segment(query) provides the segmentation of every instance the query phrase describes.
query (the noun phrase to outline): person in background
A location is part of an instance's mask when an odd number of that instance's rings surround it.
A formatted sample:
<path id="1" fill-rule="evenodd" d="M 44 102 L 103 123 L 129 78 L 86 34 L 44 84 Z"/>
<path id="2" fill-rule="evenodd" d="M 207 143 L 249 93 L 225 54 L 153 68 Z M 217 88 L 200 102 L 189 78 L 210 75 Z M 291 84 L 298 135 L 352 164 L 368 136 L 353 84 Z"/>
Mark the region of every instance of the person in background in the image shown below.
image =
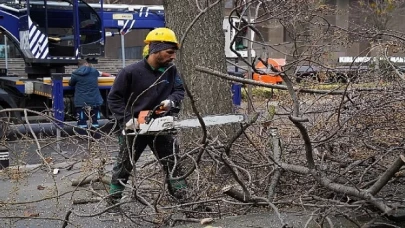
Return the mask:
<path id="1" fill-rule="evenodd" d="M 107 73 L 100 72 L 96 69 L 91 66 L 86 60 L 82 59 L 78 63 L 78 69 L 74 70 L 71 75 L 69 82 L 69 86 L 75 87 L 74 96 L 74 103 L 78 126 L 82 128 L 88 128 L 87 121 L 90 118 L 92 127 L 99 127 L 98 119 L 100 118 L 100 107 L 103 103 L 103 99 L 100 93 L 98 85 L 98 77 L 109 77 L 113 76 Z"/>
<path id="2" fill-rule="evenodd" d="M 172 135 L 165 134 L 151 135 L 123 136 L 122 130 L 129 131 L 135 131 L 139 126 L 137 118 L 140 111 L 145 110 L 150 110 L 159 105 L 166 111 L 170 111 L 172 107 L 179 106 L 184 97 L 185 92 L 182 81 L 176 68 L 172 62 L 175 58 L 179 45 L 176 37 L 173 31 L 167 28 L 158 28 L 151 31 L 145 39 L 146 45 L 144 49 L 145 52 L 143 60 L 127 66 L 122 69 L 118 74 L 107 98 L 108 104 L 111 111 L 117 120 L 121 128 L 118 138 L 120 148 L 116 163 L 113 168 L 112 178 L 110 186 L 110 194 L 108 203 L 111 205 L 118 203 L 121 198 L 133 167 L 147 146 L 149 146 L 162 164 L 166 175 L 169 193 L 176 198 L 181 200 L 185 197 L 186 183 L 184 179 L 176 180 L 170 180 L 169 174 L 173 169 L 173 177 L 181 176 L 179 167 L 174 168 L 174 152 L 179 149 Z M 132 163 L 130 157 L 134 155 L 134 163 Z M 145 51 L 149 48 L 148 52 Z"/>

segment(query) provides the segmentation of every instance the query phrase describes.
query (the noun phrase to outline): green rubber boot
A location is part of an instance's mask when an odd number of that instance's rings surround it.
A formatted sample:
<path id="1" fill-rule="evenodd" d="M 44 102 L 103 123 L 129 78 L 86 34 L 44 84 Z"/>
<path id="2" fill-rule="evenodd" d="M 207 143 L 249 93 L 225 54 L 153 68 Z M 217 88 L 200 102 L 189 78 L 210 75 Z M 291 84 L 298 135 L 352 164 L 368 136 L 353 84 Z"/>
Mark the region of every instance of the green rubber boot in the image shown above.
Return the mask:
<path id="1" fill-rule="evenodd" d="M 110 189 L 109 193 L 112 198 L 115 198 L 120 199 L 122 196 L 122 194 L 125 188 L 126 187 L 119 184 L 118 185 L 116 184 L 110 184 Z"/>
<path id="2" fill-rule="evenodd" d="M 122 197 L 122 192 L 123 192 L 125 187 L 121 185 L 111 184 L 110 185 L 109 195 L 107 198 L 107 206 L 112 208 L 108 210 L 108 213 L 113 214 L 117 214 L 120 212 L 120 208 L 119 205 L 112 207 L 113 206 L 119 203 L 119 202 Z"/>
<path id="3" fill-rule="evenodd" d="M 186 197 L 186 192 L 188 187 L 186 181 L 183 179 L 179 179 L 181 180 L 169 180 L 168 183 L 168 190 L 170 194 L 179 200 L 184 200 Z"/>

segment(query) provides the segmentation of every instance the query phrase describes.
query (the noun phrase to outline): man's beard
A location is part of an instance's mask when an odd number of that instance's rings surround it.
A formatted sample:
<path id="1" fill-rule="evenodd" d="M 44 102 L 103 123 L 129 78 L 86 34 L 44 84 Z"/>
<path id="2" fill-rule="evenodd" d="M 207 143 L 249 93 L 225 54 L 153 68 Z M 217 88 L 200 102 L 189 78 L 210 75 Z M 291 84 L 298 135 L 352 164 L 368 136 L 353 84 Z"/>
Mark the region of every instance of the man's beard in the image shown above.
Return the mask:
<path id="1" fill-rule="evenodd" d="M 161 58 L 160 53 L 157 58 L 157 63 L 158 61 L 159 66 L 164 67 L 168 66 L 173 61 L 171 60 L 164 61 L 162 57 Z"/>
<path id="2" fill-rule="evenodd" d="M 171 60 L 165 61 L 158 59 L 158 63 L 161 67 L 165 67 L 169 65 L 171 64 L 169 63 L 173 62 Z"/>

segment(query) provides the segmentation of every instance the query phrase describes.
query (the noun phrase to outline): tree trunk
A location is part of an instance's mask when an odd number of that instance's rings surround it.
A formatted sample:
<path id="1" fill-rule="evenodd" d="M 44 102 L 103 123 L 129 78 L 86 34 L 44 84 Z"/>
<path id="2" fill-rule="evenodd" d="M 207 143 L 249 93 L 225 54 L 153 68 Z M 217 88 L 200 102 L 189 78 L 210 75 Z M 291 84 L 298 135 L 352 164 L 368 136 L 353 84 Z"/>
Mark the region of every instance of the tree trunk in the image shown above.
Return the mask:
<path id="1" fill-rule="evenodd" d="M 175 63 L 183 77 L 188 88 L 191 92 L 199 113 L 202 115 L 232 113 L 232 107 L 231 87 L 229 82 L 208 75 L 195 70 L 195 66 L 200 65 L 209 67 L 222 72 L 226 72 L 226 59 L 224 51 L 225 40 L 222 26 L 224 7 L 222 2 L 212 7 L 195 22 L 187 32 L 187 29 L 200 12 L 196 4 L 197 1 L 203 10 L 207 7 L 207 3 L 212 1 L 167 0 L 164 1 L 166 23 L 168 27 L 174 30 L 181 44 L 181 49 L 178 53 Z M 194 114 L 190 102 L 190 98 L 188 95 L 184 102 L 183 113 L 186 117 Z M 181 41 L 183 36 L 187 37 Z"/>

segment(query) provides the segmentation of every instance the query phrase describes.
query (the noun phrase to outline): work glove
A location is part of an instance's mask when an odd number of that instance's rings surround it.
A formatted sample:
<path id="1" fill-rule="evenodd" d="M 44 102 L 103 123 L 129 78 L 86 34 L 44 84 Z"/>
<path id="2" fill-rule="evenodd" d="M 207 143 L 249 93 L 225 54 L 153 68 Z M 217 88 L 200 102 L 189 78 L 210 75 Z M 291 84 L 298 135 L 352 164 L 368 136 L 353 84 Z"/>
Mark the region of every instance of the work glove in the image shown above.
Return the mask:
<path id="1" fill-rule="evenodd" d="M 136 118 L 131 118 L 125 125 L 125 130 L 132 130 L 134 131 L 139 128 L 139 124 Z"/>
<path id="2" fill-rule="evenodd" d="M 162 106 L 162 107 L 165 111 L 169 111 L 174 105 L 174 102 L 168 99 L 166 100 L 165 100 L 160 103 Z"/>

